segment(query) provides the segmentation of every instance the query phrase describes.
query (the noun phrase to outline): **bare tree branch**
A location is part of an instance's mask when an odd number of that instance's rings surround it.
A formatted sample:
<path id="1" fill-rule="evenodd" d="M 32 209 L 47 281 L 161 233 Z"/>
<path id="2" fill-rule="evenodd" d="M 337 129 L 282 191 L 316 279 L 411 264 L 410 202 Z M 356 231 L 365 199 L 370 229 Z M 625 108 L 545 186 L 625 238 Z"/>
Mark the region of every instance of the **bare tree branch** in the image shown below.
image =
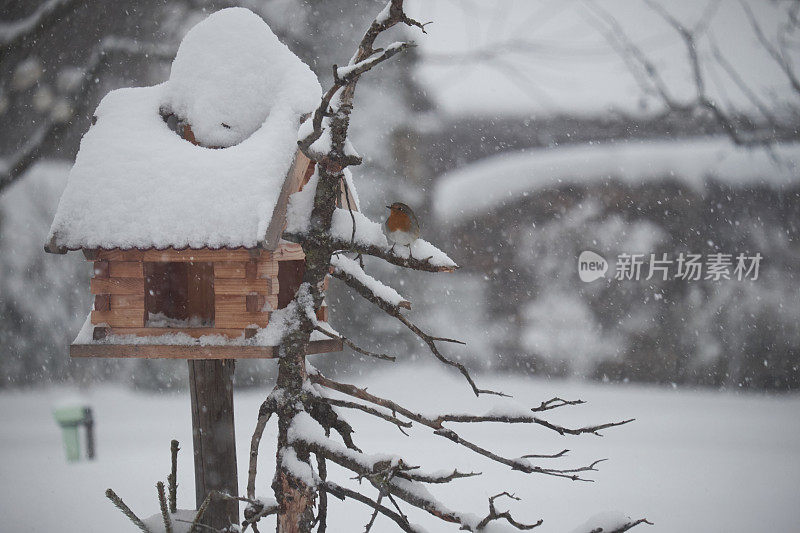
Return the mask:
<path id="1" fill-rule="evenodd" d="M 442 354 L 436 344 L 436 340 L 454 342 L 453 340 L 429 335 L 405 317 L 398 306 L 394 306 L 374 295 L 362 282 L 346 272 L 335 270 L 332 276 L 343 281 L 363 297 L 376 305 L 389 315 L 394 317 L 425 342 L 432 354 L 440 361 L 459 370 L 471 387 L 475 395 L 486 394 L 505 396 L 505 394 L 487 389 L 482 389 L 477 386 L 466 367 L 459 362 L 449 359 Z"/>
<path id="2" fill-rule="evenodd" d="M 109 36 L 96 45 L 83 69 L 84 73 L 78 86 L 70 92 L 72 111 L 71 116 L 79 116 L 85 114 L 90 101 L 86 96 L 90 86 L 103 68 L 108 65 L 108 58 L 115 56 L 169 59 L 173 57 L 176 49 L 171 46 L 154 43 L 140 43 L 131 39 Z M 44 148 L 49 140 L 60 135 L 73 125 L 68 118 L 48 116 L 40 119 L 40 125 L 17 152 L 0 160 L 0 193 L 14 182 L 43 155 Z"/>
<path id="3" fill-rule="evenodd" d="M 324 401 L 334 406 L 359 410 L 377 417 L 397 425 L 399 429 L 412 427 L 412 423 L 403 421 L 393 416 L 383 413 L 380 411 L 369 406 L 358 403 L 335 399 L 325 397 Z"/>
<path id="4" fill-rule="evenodd" d="M 629 522 L 613 530 L 606 532 L 599 528 L 590 533 L 623 533 L 629 530 L 638 525 L 642 524 L 653 525 L 653 523 L 646 519 L 642 518 L 634 521 Z"/>
<path id="5" fill-rule="evenodd" d="M 248 498 L 237 498 L 237 500 L 244 501 L 248 503 L 244 511 L 244 520 L 242 523 L 242 532 L 246 531 L 248 527 L 251 527 L 255 533 L 259 533 L 257 523 L 263 518 L 277 513 L 279 509 L 278 505 L 276 504 L 267 505 L 259 500 L 255 500 Z"/>
<path id="6" fill-rule="evenodd" d="M 420 530 L 418 530 L 409 524 L 406 518 L 386 507 L 381 505 L 369 498 L 355 491 L 338 485 L 332 482 L 326 482 L 320 485 L 320 489 L 333 495 L 343 500 L 349 498 L 360 502 L 371 507 L 395 522 L 402 531 L 409 533 L 424 533 Z"/>
<path id="7" fill-rule="evenodd" d="M 468 415 L 448 414 L 431 419 L 352 386 L 329 381 L 307 365 L 305 348 L 315 330 L 335 339 L 336 334 L 319 325 L 314 312 L 324 297 L 320 286 L 329 272 L 332 254 L 345 251 L 382 258 L 391 264 L 424 271 L 452 271 L 456 265 L 437 265 L 431 258 L 403 257 L 387 247 L 358 244 L 353 236 L 339 238 L 331 236 L 332 221 L 342 195 L 343 171 L 348 166 L 360 163 L 360 158 L 349 149 L 348 134 L 355 87 L 361 75 L 407 47 L 408 43 L 396 43 L 385 48 L 376 48 L 375 40 L 381 32 L 400 23 L 425 29 L 422 24 L 405 16 L 402 0 L 391 0 L 366 31 L 347 66 L 334 68 L 334 80 L 307 125 L 312 128 L 298 143 L 300 148 L 316 165 L 317 176 L 308 231 L 298 235 L 284 234 L 286 239 L 301 243 L 306 254 L 302 283 L 287 312 L 291 325 L 279 347 L 277 387 L 270 396 L 276 398 L 274 409 L 278 416 L 278 463 L 272 486 L 278 502 L 278 530 L 294 529 L 308 533 L 314 525 L 323 532 L 327 527 L 327 500 L 320 500 L 320 512 L 313 512 L 318 494 L 325 492 L 344 498 L 351 497 L 371 507 L 373 511 L 366 526 L 367 531 L 372 529 L 379 514 L 389 517 L 405 531 L 414 531 L 398 504 L 399 499 L 467 531 L 480 531 L 493 520 L 504 520 L 519 530 L 534 527 L 515 521 L 508 512 L 498 512 L 491 499 L 489 520 L 482 524 L 478 518 L 450 510 L 428 495 L 425 484 L 450 482 L 479 474 L 454 469 L 441 473 L 426 473 L 396 457 L 377 457 L 364 454 L 352 441 L 353 428 L 333 407 L 357 409 L 395 424 L 399 428 L 410 427 L 400 416 L 432 428 L 434 433 L 495 461 L 521 471 L 579 480 L 581 472 L 594 471 L 598 460 L 590 465 L 567 469 L 546 468 L 533 465 L 529 459 L 552 459 L 562 457 L 566 452 L 508 459 L 463 439 L 453 431 L 442 426 L 444 422 L 497 422 L 537 424 L 563 434 L 597 433 L 601 429 L 625 423 L 621 422 L 576 429 L 565 428 L 530 415 L 472 417 Z M 478 388 L 464 365 L 443 355 L 436 343 L 461 341 L 427 334 L 403 315 L 400 306 L 376 297 L 359 277 L 340 269 L 333 274 L 402 323 L 423 341 L 438 360 L 457 369 L 465 378 L 476 395 L 501 393 Z M 378 501 L 340 487 L 327 479 L 327 460 L 354 473 L 359 481 L 367 479 L 378 491 Z M 324 397 L 306 383 L 309 379 L 315 384 L 345 393 L 391 411 L 391 415 L 368 405 Z M 580 403 L 553 398 L 532 409 L 537 412 Z M 315 476 L 310 461 L 312 454 L 317 457 L 321 476 Z M 301 476 L 294 468 L 307 468 L 312 477 Z M 331 429 L 338 433 L 344 444 L 330 438 Z M 375 356 L 373 352 L 355 347 L 360 353 Z M 386 498 L 393 504 L 396 511 L 383 504 Z M 325 131 L 325 144 L 317 142 Z M 264 425 L 257 429 L 258 442 Z"/>
<path id="8" fill-rule="evenodd" d="M 631 39 L 616 19 L 600 4 L 591 0 L 585 0 L 585 4 L 609 29 L 600 31 L 625 62 L 645 93 L 655 93 L 670 111 L 684 114 L 704 112 L 734 144 L 745 146 L 768 146 L 786 140 L 798 139 L 797 125 L 783 125 L 775 120 L 775 114 L 768 110 L 719 52 L 711 38 L 712 51 L 720 65 L 755 107 L 767 119 L 767 123 L 746 128 L 741 116 L 728 113 L 707 95 L 702 63 L 698 53 L 697 37 L 708 28 L 711 19 L 719 4 L 717 0 L 710 1 L 703 14 L 693 28 L 688 28 L 678 20 L 662 5 L 651 0 L 645 0 L 651 9 L 659 16 L 676 32 L 683 42 L 692 74 L 695 95 L 687 102 L 679 102 L 673 96 L 659 69 Z M 765 37 L 748 7 L 743 5 L 756 34 L 764 47 L 779 64 L 797 92 L 800 85 L 791 67 Z"/>
<path id="9" fill-rule="evenodd" d="M 320 326 L 315 326 L 315 330 L 333 339 L 341 340 L 346 345 L 358 353 L 379 359 L 393 362 L 397 359 L 393 356 L 369 351 L 358 346 L 344 336 L 338 335 L 328 331 Z"/>
<path id="10" fill-rule="evenodd" d="M 361 461 L 356 461 L 348 455 L 315 443 L 306 443 L 316 455 L 322 455 L 327 459 L 370 480 L 382 494 L 384 490 L 389 494 L 396 496 L 411 505 L 427 512 L 446 522 L 459 524 L 462 530 L 473 531 L 479 531 L 485 528 L 490 521 L 498 519 L 506 519 L 510 524 L 518 529 L 530 529 L 537 526 L 522 524 L 515 521 L 508 512 L 498 513 L 492 508 L 494 504 L 490 503 L 490 516 L 478 523 L 470 516 L 449 510 L 440 503 L 428 497 L 427 492 L 419 490 L 415 480 L 401 479 L 393 479 L 387 476 L 376 481 L 373 471 L 363 465 Z M 408 527 L 403 531 L 413 531 L 406 520 L 397 513 L 387 514 L 383 508 L 378 511 L 390 517 L 401 527 Z M 353 492 L 352 496 L 348 493 L 347 497 L 352 497 L 374 508 L 380 504 L 374 501 L 364 502 L 365 496 Z M 333 490 L 342 488 L 334 485 Z"/>
<path id="11" fill-rule="evenodd" d="M 408 17 L 403 10 L 403 0 L 391 0 L 384 10 L 371 24 L 362 38 L 355 53 L 346 67 L 339 68 L 334 64 L 334 82 L 330 89 L 326 92 L 314 113 L 312 121 L 312 132 L 298 143 L 302 151 L 310 158 L 337 172 L 346 166 L 360 163 L 360 158 L 345 154 L 342 131 L 346 131 L 349 119 L 349 113 L 356 84 L 360 76 L 382 62 L 408 47 L 411 43 L 398 43 L 385 49 L 374 49 L 374 42 L 381 33 L 398 24 L 420 28 L 424 33 L 425 25 Z M 323 118 L 332 114 L 330 109 L 332 100 L 338 93 L 340 101 L 339 107 L 344 106 L 339 126 L 331 125 L 334 142 L 329 154 L 321 159 L 310 151 L 311 145 L 323 135 Z M 343 76 L 339 72 L 346 72 Z M 339 137 L 338 143 L 335 137 Z"/>
<path id="12" fill-rule="evenodd" d="M 256 425 L 251 440 L 248 475 L 247 492 L 248 498 L 255 499 L 255 483 L 257 472 L 257 462 L 260 442 L 265 428 L 272 414 L 276 413 L 275 399 L 271 393 L 260 407 Z"/>
<path id="13" fill-rule="evenodd" d="M 435 435 L 444 437 L 452 441 L 496 462 L 507 465 L 512 469 L 526 473 L 534 473 L 569 479 L 573 481 L 577 481 L 592 482 L 593 480 L 582 477 L 578 474 L 584 472 L 597 471 L 595 467 L 598 463 L 604 461 L 604 459 L 598 460 L 587 466 L 571 469 L 557 469 L 545 468 L 533 465 L 523 458 L 507 458 L 488 450 L 462 438 L 454 431 L 447 428 L 442 428 L 434 431 Z"/>
<path id="14" fill-rule="evenodd" d="M 324 298 L 321 287 L 330 267 L 332 250 L 318 244 L 321 236 L 330 234 L 333 217 L 342 194 L 341 190 L 346 166 L 360 163 L 360 158 L 348 149 L 348 135 L 355 91 L 360 76 L 376 64 L 403 49 L 403 45 L 395 46 L 371 61 L 358 65 L 378 52 L 373 45 L 380 32 L 399 23 L 414 24 L 404 13 L 402 0 L 392 0 L 383 11 L 377 16 L 361 39 L 358 49 L 348 64 L 352 68 L 341 77 L 337 69 L 333 86 L 323 96 L 310 124 L 312 131 L 299 141 L 299 147 L 316 165 L 317 179 L 310 216 L 309 242 L 303 246 L 305 253 L 305 268 L 301 284 L 289 309 L 291 325 L 278 348 L 279 356 L 277 386 L 293 399 L 302 399 L 305 392 L 306 368 L 305 349 L 318 322 L 313 311 L 320 306 Z M 272 486 L 281 508 L 278 515 L 279 528 L 296 528 L 307 533 L 315 519 L 313 509 L 318 489 L 297 478 L 279 459 Z M 331 429 L 336 430 L 350 450 L 359 450 L 352 441 L 352 427 L 337 415 L 331 405 L 318 398 L 307 398 L 303 407 L 325 429 L 327 437 Z M 289 430 L 300 411 L 296 404 L 285 401 L 278 406 L 278 450 L 290 447 Z M 322 136 L 323 118 L 327 121 L 330 144 L 322 147 L 311 145 Z M 299 461 L 310 466 L 310 449 L 299 444 L 295 450 Z"/>
<path id="15" fill-rule="evenodd" d="M 327 467 L 325 458 L 317 455 L 318 473 L 321 482 L 319 496 L 319 502 L 317 515 L 315 519 L 318 525 L 317 533 L 325 533 L 327 529 L 327 490 L 323 490 L 327 485 Z"/>
<path id="16" fill-rule="evenodd" d="M 124 502 L 110 487 L 105 493 L 106 497 L 127 517 L 144 533 L 151 533 L 150 529 L 144 523 Z"/>
<path id="17" fill-rule="evenodd" d="M 800 82 L 790 62 L 781 52 L 776 49 L 766 36 L 763 31 L 749 5 L 740 0 L 740 4 L 747 17 L 756 36 L 763 47 L 785 74 L 795 92 L 800 94 Z"/>
<path id="18" fill-rule="evenodd" d="M 533 412 L 541 412 L 554 409 L 565 406 L 571 406 L 578 405 L 586 403 L 585 401 L 579 399 L 577 400 L 565 400 L 559 397 L 555 397 L 549 400 L 543 401 L 540 406 L 529 409 Z"/>
<path id="19" fill-rule="evenodd" d="M 521 499 L 507 492 L 502 492 L 502 493 L 489 497 L 489 512 L 486 517 L 481 520 L 476 528 L 479 530 L 484 529 L 489 523 L 495 520 L 505 520 L 514 527 L 519 530 L 530 530 L 541 525 L 543 520 L 539 520 L 533 524 L 524 524 L 514 520 L 509 511 L 501 512 L 497 512 L 494 504 L 495 500 L 503 496 L 519 501 Z"/>
<path id="20" fill-rule="evenodd" d="M 332 428 L 340 435 L 347 448 L 358 452 L 362 452 L 354 443 L 352 439 L 353 429 L 347 421 L 337 415 L 330 404 L 326 402 L 324 398 L 315 397 L 310 403 L 308 411 L 312 418 L 318 422 L 325 430 L 327 435 Z"/>
<path id="21" fill-rule="evenodd" d="M 375 396 L 360 388 L 331 380 L 318 372 L 309 375 L 312 382 L 325 387 L 387 408 L 434 430 L 434 434 L 443 437 L 476 453 L 518 471 L 566 478 L 576 481 L 591 481 L 576 475 L 582 472 L 596 471 L 595 467 L 601 460 L 586 466 L 573 469 L 564 469 L 544 468 L 530 463 L 527 458 L 556 458 L 564 455 L 566 450 L 554 455 L 537 455 L 531 454 L 526 457 L 514 458 L 506 458 L 464 439 L 454 431 L 441 425 L 446 421 L 463 422 L 483 422 L 528 423 L 537 424 L 562 434 L 578 435 L 588 433 L 598 435 L 600 430 L 629 423 L 629 420 L 574 429 L 560 426 L 534 416 L 490 416 L 474 417 L 466 415 L 442 415 L 432 418 L 411 411 L 392 401 Z"/>
<path id="22" fill-rule="evenodd" d="M 718 46 L 715 39 L 709 34 L 709 41 L 712 52 L 717 62 L 723 69 L 729 77 L 739 89 L 767 120 L 771 124 L 776 127 L 779 125 L 779 121 L 767 106 L 754 92 L 745 82 L 730 62 L 724 56 Z"/>
<path id="23" fill-rule="evenodd" d="M 179 442 L 172 438 L 170 447 L 171 455 L 171 471 L 168 476 L 169 498 L 169 504 L 170 512 L 175 513 L 177 512 L 177 457 L 179 449 Z"/>
<path id="24" fill-rule="evenodd" d="M 74 0 L 48 0 L 41 3 L 37 9 L 30 15 L 22 19 L 0 24 L 0 57 L 7 57 L 12 53 L 29 42 L 35 42 L 49 31 L 51 27 L 61 20 L 77 7 L 78 2 Z"/>
<path id="25" fill-rule="evenodd" d="M 165 495 L 165 487 L 163 482 L 159 481 L 156 485 L 159 504 L 162 518 L 165 530 L 165 533 L 173 533 L 173 529 L 168 506 L 167 499 Z"/>

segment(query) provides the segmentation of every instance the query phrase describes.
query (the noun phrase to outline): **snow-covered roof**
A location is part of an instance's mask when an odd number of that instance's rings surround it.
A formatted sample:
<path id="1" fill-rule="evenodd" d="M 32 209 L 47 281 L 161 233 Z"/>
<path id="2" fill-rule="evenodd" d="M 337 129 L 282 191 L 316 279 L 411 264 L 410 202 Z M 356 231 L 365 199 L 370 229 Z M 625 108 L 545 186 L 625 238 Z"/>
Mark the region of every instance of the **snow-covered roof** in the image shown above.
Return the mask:
<path id="1" fill-rule="evenodd" d="M 501 205 L 518 201 L 524 195 L 539 190 L 573 184 L 585 185 L 616 180 L 633 186 L 664 178 L 670 178 L 701 190 L 709 178 L 733 187 L 765 185 L 777 188 L 800 184 L 800 143 L 774 146 L 770 149 L 736 147 L 726 137 L 674 141 L 633 141 L 604 144 L 598 143 L 536 149 L 495 155 L 443 175 L 437 183 L 434 204 L 438 218 L 453 221 L 484 214 Z"/>
<path id="2" fill-rule="evenodd" d="M 261 18 L 244 8 L 230 8 L 216 12 L 190 30 L 182 42 L 172 66 L 170 80 L 152 87 L 118 89 L 108 94 L 97 107 L 96 122 L 84 136 L 50 231 L 51 244 L 63 248 L 254 247 L 263 239 L 297 149 L 297 133 L 302 115 L 313 110 L 319 101 L 321 89 L 314 73 L 279 40 Z M 212 149 L 192 144 L 169 129 L 161 114 L 166 110 L 190 126 L 198 142 Z"/>

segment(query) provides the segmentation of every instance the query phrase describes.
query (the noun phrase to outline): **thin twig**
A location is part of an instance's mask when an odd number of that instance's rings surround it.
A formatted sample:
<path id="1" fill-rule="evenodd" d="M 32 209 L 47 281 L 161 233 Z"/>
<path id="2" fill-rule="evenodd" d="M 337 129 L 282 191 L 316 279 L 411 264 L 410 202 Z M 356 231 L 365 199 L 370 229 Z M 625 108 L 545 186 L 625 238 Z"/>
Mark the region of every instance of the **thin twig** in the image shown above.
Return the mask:
<path id="1" fill-rule="evenodd" d="M 530 530 L 539 526 L 544 522 L 541 519 L 532 524 L 524 524 L 516 521 L 511 515 L 509 511 L 498 513 L 495 507 L 494 503 L 497 498 L 504 496 L 517 501 L 521 499 L 507 492 L 503 492 L 489 498 L 489 512 L 485 518 L 481 520 L 476 529 L 481 530 L 485 528 L 490 522 L 497 520 L 504 519 L 515 528 L 519 530 Z"/>
<path id="2" fill-rule="evenodd" d="M 623 533 L 640 524 L 655 525 L 647 519 L 643 518 L 633 521 L 629 522 L 613 530 L 606 532 L 609 533 Z M 601 533 L 599 531 L 595 530 L 597 533 Z"/>
<path id="3" fill-rule="evenodd" d="M 317 533 L 325 533 L 327 529 L 327 492 L 324 490 L 319 490 L 319 502 L 318 511 L 316 519 L 318 523 Z M 318 475 L 323 484 L 325 484 L 327 480 L 327 467 L 325 458 L 321 456 L 317 456 L 318 470 Z"/>
<path id="4" fill-rule="evenodd" d="M 127 517 L 144 533 L 152 533 L 151 531 L 144 523 L 124 502 L 110 487 L 105 493 L 106 497 Z"/>
<path id="5" fill-rule="evenodd" d="M 172 523 L 170 518 L 168 506 L 167 501 L 165 494 L 165 487 L 163 482 L 159 481 L 156 485 L 158 498 L 159 503 L 163 522 L 165 529 L 165 533 L 173 533 Z"/>
<path id="6" fill-rule="evenodd" d="M 212 497 L 212 493 L 208 493 L 198 509 L 189 529 L 188 533 L 198 533 L 198 529 L 202 526 L 201 521 L 211 501 Z"/>
<path id="7" fill-rule="evenodd" d="M 441 362 L 457 369 L 467 381 L 476 396 L 483 394 L 506 396 L 506 394 L 488 389 L 482 389 L 478 387 L 469 372 L 463 364 L 446 357 L 440 352 L 435 339 L 440 338 L 429 335 L 404 316 L 399 307 L 391 304 L 375 296 L 369 288 L 353 276 L 340 270 L 334 270 L 332 276 L 339 279 L 352 288 L 360 295 L 380 308 L 389 315 L 394 317 L 402 323 L 411 331 L 426 343 L 431 353 Z M 446 340 L 450 342 L 455 342 L 451 339 Z"/>
<path id="8" fill-rule="evenodd" d="M 359 410 L 377 417 L 392 423 L 396 425 L 400 428 L 411 428 L 413 423 L 404 421 L 366 405 L 354 402 L 325 397 L 324 401 L 334 406 Z"/>
<path id="9" fill-rule="evenodd" d="M 349 498 L 358 501 L 375 509 L 395 522 L 401 530 L 407 533 L 423 533 L 416 529 L 408 522 L 406 518 L 386 507 L 378 504 L 370 498 L 350 489 L 338 485 L 332 482 L 326 482 L 320 486 L 320 489 L 330 493 L 342 499 Z"/>
<path id="10" fill-rule="evenodd" d="M 171 442 L 171 471 L 168 477 L 169 501 L 170 513 L 177 513 L 177 457 L 179 449 L 179 442 L 174 439 Z"/>
<path id="11" fill-rule="evenodd" d="M 358 346 L 344 336 L 334 334 L 317 325 L 313 329 L 333 339 L 340 340 L 346 345 L 355 351 L 364 355 L 378 359 L 394 362 L 396 361 L 396 357 L 385 354 L 369 351 Z"/>
<path id="12" fill-rule="evenodd" d="M 251 443 L 249 461 L 247 492 L 248 498 L 255 499 L 255 483 L 257 472 L 257 466 L 259 447 L 262 436 L 266 426 L 271 416 L 275 411 L 274 399 L 271 394 L 262 404 L 260 408 L 255 429 L 251 438 Z"/>

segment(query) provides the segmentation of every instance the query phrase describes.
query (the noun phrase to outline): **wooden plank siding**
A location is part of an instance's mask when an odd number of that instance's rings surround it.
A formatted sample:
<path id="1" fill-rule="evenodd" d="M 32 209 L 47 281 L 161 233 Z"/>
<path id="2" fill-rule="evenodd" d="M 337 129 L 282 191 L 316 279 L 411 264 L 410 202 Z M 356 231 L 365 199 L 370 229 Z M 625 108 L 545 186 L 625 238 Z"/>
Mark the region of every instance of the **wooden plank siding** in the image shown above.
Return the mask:
<path id="1" fill-rule="evenodd" d="M 141 262 L 128 262 L 99 260 L 94 263 L 94 270 L 95 278 L 90 281 L 90 288 L 95 297 L 94 307 L 91 313 L 90 319 L 93 324 L 103 324 L 113 327 L 144 327 L 146 319 L 144 301 L 143 268 Z"/>
<path id="2" fill-rule="evenodd" d="M 108 344 L 71 344 L 70 349 L 70 357 L 135 358 L 199 359 L 239 359 L 272 358 L 276 357 L 274 347 L 270 346 L 190 345 L 157 345 L 135 344 L 130 345 Z M 311 341 L 306 351 L 307 355 L 343 351 L 342 341 L 334 339 Z"/>
<path id="3" fill-rule="evenodd" d="M 245 328 L 254 324 L 261 328 L 269 324 L 270 312 L 261 311 L 269 298 L 267 295 L 239 294 L 224 294 L 216 293 L 215 298 L 215 326 L 222 328 Z M 273 310 L 277 304 L 277 297 L 274 297 L 271 303 Z M 225 280 L 216 280 L 217 284 Z M 252 305 L 254 300 L 256 305 Z M 246 280 L 238 280 L 242 282 Z"/>
<path id="4" fill-rule="evenodd" d="M 105 311 L 93 310 L 91 313 L 91 322 L 94 324 L 106 324 L 112 327 L 131 327 L 136 328 L 143 327 L 145 323 L 144 309 L 113 309 Z"/>
<path id="5" fill-rule="evenodd" d="M 224 314 L 218 315 L 215 320 L 215 327 L 220 328 L 239 328 L 243 329 L 253 326 L 264 327 L 269 323 L 270 313 L 254 312 L 243 311 L 231 312 Z"/>
<path id="6" fill-rule="evenodd" d="M 214 275 L 216 279 L 242 279 L 246 277 L 246 273 L 248 262 L 241 262 L 221 261 L 219 262 L 214 262 Z M 256 278 L 272 278 L 277 276 L 278 270 L 278 261 L 260 261 L 256 263 Z"/>
<path id="7" fill-rule="evenodd" d="M 85 256 L 94 263 L 94 277 L 90 282 L 91 293 L 95 296 L 95 304 L 91 314 L 91 323 L 102 326 L 96 328 L 97 339 L 110 335 L 156 336 L 168 333 L 185 333 L 193 337 L 217 334 L 233 338 L 253 336 L 254 327 L 265 327 L 269 322 L 271 311 L 279 307 L 280 284 L 278 278 L 279 271 L 287 260 L 301 265 L 305 256 L 299 244 L 280 241 L 275 251 L 243 249 L 127 250 L 93 250 Z M 146 327 L 148 312 L 165 312 L 150 309 L 145 293 L 148 289 L 148 267 L 166 266 L 170 263 L 182 264 L 190 280 L 213 277 L 213 283 L 188 287 L 186 313 L 210 320 L 214 327 L 188 328 L 168 328 Z M 327 307 L 318 311 L 319 318 L 327 320 Z M 203 302 L 207 302 L 211 315 L 207 316 Z"/>
<path id="8" fill-rule="evenodd" d="M 265 250 L 241 248 L 229 249 L 212 249 L 206 248 L 177 250 L 170 247 L 162 250 L 152 249 L 131 249 L 127 250 L 115 249 L 108 250 L 100 249 L 87 251 L 87 259 L 91 261 L 111 261 L 134 262 L 140 261 L 151 262 L 201 262 L 240 261 L 245 262 L 255 258 L 261 261 L 270 261 L 272 252 Z"/>
<path id="9" fill-rule="evenodd" d="M 90 289 L 92 294 L 138 295 L 144 295 L 144 280 L 133 278 L 94 278 L 90 280 Z"/>
<path id="10" fill-rule="evenodd" d="M 240 262 L 222 261 L 213 263 L 214 273 L 215 279 L 240 279 L 245 277 L 246 262 Z"/>
<path id="11" fill-rule="evenodd" d="M 111 295 L 105 294 L 100 294 L 94 296 L 94 303 L 93 310 L 100 311 L 109 311 L 111 308 Z"/>
<path id="12" fill-rule="evenodd" d="M 220 335 L 232 338 L 238 338 L 244 334 L 244 328 L 182 328 L 157 327 L 111 327 L 107 333 L 110 335 L 126 335 L 149 336 L 155 336 L 178 333 L 184 333 L 194 338 L 209 335 Z"/>
<path id="13" fill-rule="evenodd" d="M 144 272 L 143 263 L 139 261 L 109 261 L 109 271 L 110 277 L 119 278 L 144 278 Z"/>
<path id="14" fill-rule="evenodd" d="M 215 295 L 245 295 L 250 293 L 254 293 L 267 295 L 271 294 L 271 290 L 272 280 L 263 278 L 257 278 L 252 280 L 244 279 L 221 279 L 215 280 L 214 287 Z"/>
<path id="15" fill-rule="evenodd" d="M 300 190 L 313 163 L 299 150 L 295 154 L 294 160 L 284 181 L 274 209 L 272 218 L 269 224 L 264 237 L 264 241 L 269 248 L 276 247 L 276 245 L 281 242 L 280 238 L 286 226 L 286 212 L 290 195 Z"/>
<path id="16" fill-rule="evenodd" d="M 293 260 L 301 260 L 305 259 L 305 255 L 302 249 L 301 245 L 283 241 L 274 254 L 276 260 L 280 261 Z"/>
<path id="17" fill-rule="evenodd" d="M 110 301 L 110 309 L 139 309 L 144 310 L 144 304 L 145 300 L 143 292 L 142 294 L 115 294 L 109 295 Z"/>

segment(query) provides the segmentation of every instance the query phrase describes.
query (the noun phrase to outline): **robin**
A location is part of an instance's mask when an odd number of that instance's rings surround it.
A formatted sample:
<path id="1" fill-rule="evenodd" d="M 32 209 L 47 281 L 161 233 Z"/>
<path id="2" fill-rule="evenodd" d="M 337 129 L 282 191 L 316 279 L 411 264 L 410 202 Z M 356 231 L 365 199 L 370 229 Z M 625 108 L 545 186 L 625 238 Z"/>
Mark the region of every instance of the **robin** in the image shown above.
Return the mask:
<path id="1" fill-rule="evenodd" d="M 410 255 L 411 245 L 417 240 L 420 235 L 420 226 L 417 218 L 413 211 L 407 204 L 396 202 L 387 207 L 391 212 L 384 225 L 388 239 L 392 244 L 392 251 L 395 245 L 408 246 Z"/>

